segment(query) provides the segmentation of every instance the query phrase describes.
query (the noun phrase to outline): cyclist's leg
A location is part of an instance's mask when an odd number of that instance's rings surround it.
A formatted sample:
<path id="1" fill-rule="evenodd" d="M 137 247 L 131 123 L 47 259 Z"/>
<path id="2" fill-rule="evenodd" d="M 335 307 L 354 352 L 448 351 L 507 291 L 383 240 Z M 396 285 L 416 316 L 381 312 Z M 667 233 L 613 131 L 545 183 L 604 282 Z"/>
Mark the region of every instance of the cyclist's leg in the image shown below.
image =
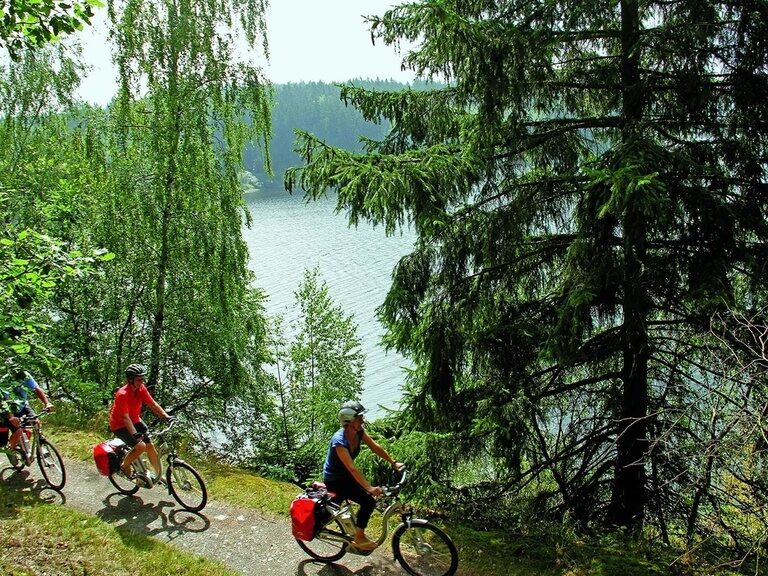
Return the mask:
<path id="1" fill-rule="evenodd" d="M 8 426 L 10 432 L 10 436 L 7 444 L 9 449 L 15 450 L 17 446 L 23 431 L 20 427 L 14 427 L 9 421 Z M 25 405 L 15 416 L 19 418 L 31 414 L 31 410 L 29 406 Z"/>
<path id="2" fill-rule="evenodd" d="M 327 489 L 337 493 L 338 497 L 352 501 L 360 505 L 356 518 L 356 524 L 355 543 L 364 546 L 369 546 L 374 543 L 369 539 L 365 533 L 369 520 L 375 508 L 376 501 L 368 492 L 353 479 L 349 478 L 330 482 L 326 481 Z"/>
<path id="3" fill-rule="evenodd" d="M 9 437 L 13 428 L 7 418 L 0 418 L 0 449 L 7 452 L 8 462 L 15 468 L 18 463 L 18 458 L 8 443 Z"/>
<path id="4" fill-rule="evenodd" d="M 146 446 L 146 452 L 152 466 L 154 470 L 156 476 L 159 477 L 162 471 L 160 463 L 159 456 L 150 436 L 147 434 L 145 434 L 144 438 Z"/>
<path id="5" fill-rule="evenodd" d="M 133 437 L 133 434 L 126 428 L 121 428 L 113 431 L 114 435 L 125 443 L 128 448 L 130 449 L 125 456 L 121 465 L 121 471 L 125 474 L 129 476 L 131 475 L 131 467 L 134 461 L 144 452 L 145 448 L 144 442 L 139 441 Z"/>

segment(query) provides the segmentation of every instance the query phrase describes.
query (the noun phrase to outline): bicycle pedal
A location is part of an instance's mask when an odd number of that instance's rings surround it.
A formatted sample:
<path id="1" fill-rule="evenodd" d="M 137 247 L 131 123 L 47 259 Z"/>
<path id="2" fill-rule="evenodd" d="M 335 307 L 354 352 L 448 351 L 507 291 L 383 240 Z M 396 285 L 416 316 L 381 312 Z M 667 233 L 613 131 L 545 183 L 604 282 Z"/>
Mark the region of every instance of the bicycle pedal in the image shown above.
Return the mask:
<path id="1" fill-rule="evenodd" d="M 152 483 L 150 479 L 145 476 L 141 475 L 137 475 L 134 479 L 135 483 L 139 486 L 143 488 L 150 488 L 152 487 Z"/>

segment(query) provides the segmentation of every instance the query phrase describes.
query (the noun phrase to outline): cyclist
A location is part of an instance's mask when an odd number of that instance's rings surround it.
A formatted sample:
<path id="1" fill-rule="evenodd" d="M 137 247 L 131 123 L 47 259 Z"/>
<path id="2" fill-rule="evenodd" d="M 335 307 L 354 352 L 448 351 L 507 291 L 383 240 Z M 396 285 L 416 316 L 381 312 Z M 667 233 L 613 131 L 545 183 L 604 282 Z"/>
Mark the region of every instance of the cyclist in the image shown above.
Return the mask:
<path id="1" fill-rule="evenodd" d="M 146 367 L 140 364 L 131 364 L 125 369 L 126 383 L 117 390 L 110 413 L 109 429 L 131 449 L 126 455 L 121 465 L 121 470 L 127 477 L 132 478 L 132 464 L 145 450 L 155 471 L 155 477 L 159 476 L 161 471 L 159 459 L 157 452 L 148 433 L 148 428 L 141 418 L 141 409 L 144 404 L 159 417 L 166 420 L 171 419 L 165 411 L 154 399 L 144 384 L 144 380 L 147 372 Z"/>
<path id="2" fill-rule="evenodd" d="M 9 371 L 14 382 L 9 391 L 3 390 L 2 395 L 3 405 L 3 418 L 0 424 L 0 447 L 7 444 L 10 451 L 9 458 L 12 464 L 16 463 L 15 449 L 21 436 L 20 417 L 31 415 L 32 411 L 29 402 L 29 392 L 33 391 L 43 405 L 46 412 L 53 411 L 53 406 L 45 392 L 28 372 L 21 369 L 11 361 L 6 361 Z"/>
<path id="3" fill-rule="evenodd" d="M 325 484 L 328 490 L 336 493 L 338 499 L 347 499 L 359 504 L 356 526 L 356 532 L 353 545 L 360 550 L 365 551 L 373 550 L 377 544 L 366 537 L 365 530 L 372 513 L 375 508 L 375 496 L 381 495 L 382 491 L 381 487 L 371 485 L 355 465 L 354 460 L 359 453 L 364 442 L 373 452 L 399 470 L 404 464 L 395 461 L 382 446 L 372 439 L 365 431 L 363 414 L 366 410 L 360 402 L 350 401 L 341 405 L 338 415 L 342 427 L 332 436 L 323 471 Z"/>

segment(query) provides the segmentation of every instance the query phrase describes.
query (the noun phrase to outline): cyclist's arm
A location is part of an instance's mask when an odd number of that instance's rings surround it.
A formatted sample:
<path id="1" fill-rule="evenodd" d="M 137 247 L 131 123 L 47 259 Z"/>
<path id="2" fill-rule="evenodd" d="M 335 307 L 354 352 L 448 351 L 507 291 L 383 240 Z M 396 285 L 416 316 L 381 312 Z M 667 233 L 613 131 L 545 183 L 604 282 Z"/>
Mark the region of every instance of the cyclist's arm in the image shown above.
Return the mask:
<path id="1" fill-rule="evenodd" d="M 53 408 L 53 404 L 52 404 L 42 388 L 38 385 L 34 390 L 36 395 L 43 405 L 45 410 L 49 410 Z"/>
<path id="2" fill-rule="evenodd" d="M 148 407 L 155 415 L 164 420 L 168 420 L 169 416 L 161 406 L 152 398 L 151 402 L 147 402 Z"/>
<path id="3" fill-rule="evenodd" d="M 142 387 L 142 401 L 155 415 L 164 420 L 169 420 L 169 415 L 165 411 L 156 401 L 146 387 Z"/>
<path id="4" fill-rule="evenodd" d="M 394 469 L 399 470 L 403 465 L 390 456 L 385 449 L 365 432 L 364 432 L 362 440 L 372 451 L 391 465 Z"/>
<path id="5" fill-rule="evenodd" d="M 344 465 L 357 483 L 366 491 L 370 493 L 374 489 L 372 487 L 355 465 L 347 448 L 343 446 L 337 446 L 334 448 L 339 459 Z"/>

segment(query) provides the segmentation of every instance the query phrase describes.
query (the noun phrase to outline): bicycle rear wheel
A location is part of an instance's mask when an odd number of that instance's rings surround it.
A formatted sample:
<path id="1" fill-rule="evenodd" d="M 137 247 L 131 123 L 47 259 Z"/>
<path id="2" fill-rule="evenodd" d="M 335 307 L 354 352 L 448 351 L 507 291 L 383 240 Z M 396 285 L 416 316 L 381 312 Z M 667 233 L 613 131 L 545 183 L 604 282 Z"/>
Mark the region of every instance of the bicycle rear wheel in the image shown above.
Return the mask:
<path id="1" fill-rule="evenodd" d="M 402 524 L 395 529 L 392 540 L 393 551 L 395 558 L 406 572 L 413 576 L 452 576 L 456 572 L 458 565 L 458 552 L 450 538 L 440 529 L 425 520 L 416 519 L 407 524 Z"/>
<path id="2" fill-rule="evenodd" d="M 305 541 L 296 539 L 297 544 L 301 547 L 303 551 L 316 560 L 327 563 L 336 561 L 343 557 L 347 551 L 347 542 L 343 540 L 344 532 L 342 527 L 338 520 L 333 520 L 322 528 L 314 539 L 310 541 Z"/>
<path id="3" fill-rule="evenodd" d="M 207 490 L 204 481 L 198 472 L 191 466 L 183 462 L 176 462 L 166 470 L 166 480 L 170 493 L 182 507 L 189 511 L 196 512 L 204 508 L 207 502 Z"/>
<path id="4" fill-rule="evenodd" d="M 128 478 L 121 472 L 117 471 L 109 475 L 109 479 L 113 486 L 121 493 L 127 495 L 133 495 L 139 490 L 139 486 L 132 480 Z"/>
<path id="5" fill-rule="evenodd" d="M 37 453 L 36 457 L 41 473 L 50 487 L 55 490 L 60 490 L 65 485 L 66 479 L 66 473 L 62 457 L 54 446 L 46 438 L 41 438 L 37 448 Z"/>

